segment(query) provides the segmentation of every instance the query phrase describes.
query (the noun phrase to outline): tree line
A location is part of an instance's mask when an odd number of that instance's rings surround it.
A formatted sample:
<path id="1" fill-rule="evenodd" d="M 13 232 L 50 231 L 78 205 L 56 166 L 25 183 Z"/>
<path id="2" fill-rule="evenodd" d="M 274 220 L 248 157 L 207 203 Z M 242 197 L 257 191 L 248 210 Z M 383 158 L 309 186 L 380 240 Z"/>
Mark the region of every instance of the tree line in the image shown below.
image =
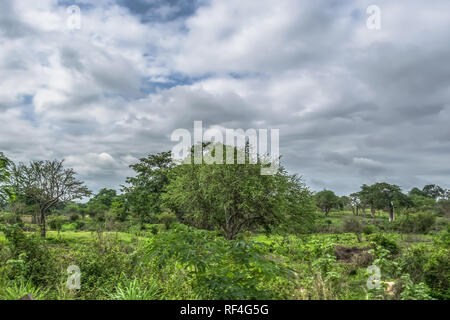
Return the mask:
<path id="1" fill-rule="evenodd" d="M 447 205 L 450 198 L 450 190 L 446 189 L 434 184 L 425 185 L 422 189 L 415 187 L 410 190 L 407 194 L 403 193 L 401 188 L 397 185 L 384 182 L 379 182 L 372 185 L 368 185 L 364 184 L 360 187 L 360 191 L 344 196 L 340 197 L 330 190 L 325 190 L 318 192 L 315 196 L 317 205 L 327 216 L 332 209 L 342 209 L 350 207 L 354 215 L 358 215 L 361 209 L 364 214 L 367 208 L 370 208 L 371 216 L 375 217 L 376 210 L 384 210 L 388 212 L 390 222 L 394 221 L 394 213 L 395 209 L 399 210 L 418 209 L 422 210 L 433 207 L 437 205 Z"/>
<path id="2" fill-rule="evenodd" d="M 146 224 L 164 224 L 168 229 L 174 221 L 201 229 L 217 231 L 227 239 L 233 239 L 248 231 L 302 233 L 311 230 L 317 215 L 317 209 L 322 210 L 326 216 L 334 209 L 351 208 L 355 216 L 369 208 L 374 218 L 376 210 L 388 211 L 390 221 L 394 221 L 394 212 L 410 208 L 436 204 L 438 199 L 448 199 L 450 192 L 436 185 L 428 185 L 421 189 L 413 188 L 408 194 L 404 194 L 399 186 L 382 182 L 371 185 L 362 185 L 359 192 L 340 197 L 330 190 L 313 193 L 299 176 L 290 174 L 281 165 L 275 175 L 260 175 L 261 168 L 271 164 L 258 157 L 257 163 L 228 164 L 182 164 L 173 160 L 169 151 L 149 155 L 130 166 L 136 174 L 127 178 L 120 191 L 105 188 L 94 194 L 78 179 L 73 169 L 64 167 L 64 160 L 32 161 L 28 164 L 15 164 L 0 153 L 0 205 L 19 215 L 29 213 L 40 227 L 42 237 L 46 235 L 47 216 L 51 216 L 51 223 L 58 229 L 68 216 L 74 221 L 80 217 L 92 217 L 99 228 L 112 229 L 114 224 L 127 222 L 144 229 Z M 250 154 L 247 146 L 244 150 L 222 145 L 224 158 L 227 152 L 233 152 L 236 161 L 241 151 L 248 158 Z M 214 157 L 218 147 L 203 144 L 204 155 Z M 88 197 L 91 199 L 84 203 L 74 202 Z M 190 157 L 193 158 L 193 148 Z"/>

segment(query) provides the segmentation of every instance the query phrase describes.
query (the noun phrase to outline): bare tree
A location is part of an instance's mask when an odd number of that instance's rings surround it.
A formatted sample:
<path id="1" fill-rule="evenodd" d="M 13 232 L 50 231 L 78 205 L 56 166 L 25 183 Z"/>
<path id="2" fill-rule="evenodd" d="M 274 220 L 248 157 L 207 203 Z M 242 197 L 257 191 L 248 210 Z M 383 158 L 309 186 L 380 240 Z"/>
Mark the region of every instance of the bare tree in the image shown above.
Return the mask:
<path id="1" fill-rule="evenodd" d="M 59 204 L 89 196 L 91 193 L 82 181 L 77 180 L 75 176 L 76 174 L 73 169 L 64 169 L 63 164 L 64 160 L 55 160 L 51 161 L 32 161 L 28 166 L 21 163 L 14 168 L 14 181 L 16 192 L 32 199 L 37 205 L 39 209 L 41 232 L 42 237 L 46 237 L 46 216 L 51 208 Z"/>

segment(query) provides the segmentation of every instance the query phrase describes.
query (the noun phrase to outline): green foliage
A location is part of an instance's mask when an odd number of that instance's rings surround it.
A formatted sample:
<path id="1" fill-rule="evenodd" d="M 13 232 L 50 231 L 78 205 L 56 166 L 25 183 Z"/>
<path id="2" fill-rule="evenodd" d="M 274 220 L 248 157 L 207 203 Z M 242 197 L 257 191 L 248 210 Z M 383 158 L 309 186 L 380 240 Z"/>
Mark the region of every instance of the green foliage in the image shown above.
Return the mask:
<path id="1" fill-rule="evenodd" d="M 176 261 L 185 267 L 195 284 L 194 289 L 197 295 L 203 299 L 260 299 L 276 297 L 276 293 L 266 289 L 264 283 L 277 276 L 282 276 L 284 272 L 283 268 L 266 257 L 261 244 L 251 243 L 236 240 L 228 241 L 210 232 L 193 229 L 179 225 L 171 231 L 158 234 L 151 242 L 147 248 L 148 256 L 156 262 L 161 267 Z"/>
<path id="2" fill-rule="evenodd" d="M 34 300 L 42 300 L 46 298 L 48 291 L 46 290 L 42 290 L 33 285 L 31 281 L 27 281 L 21 278 L 15 281 L 6 281 L 0 284 L 0 300 L 17 300 L 22 297 L 28 294 L 32 296 Z"/>
<path id="3" fill-rule="evenodd" d="M 364 226 L 359 218 L 355 217 L 349 217 L 344 220 L 343 227 L 343 231 L 349 233 L 353 233 L 356 235 L 359 242 L 361 241 L 361 237 L 360 235 L 363 231 Z"/>
<path id="4" fill-rule="evenodd" d="M 394 228 L 403 233 L 423 233 L 425 234 L 429 232 L 435 224 L 436 220 L 435 215 L 431 212 L 422 212 L 415 214 L 411 214 L 404 216 L 399 217 L 395 223 Z"/>
<path id="5" fill-rule="evenodd" d="M 431 289 L 430 295 L 437 299 L 450 299 L 450 290 L 449 286 L 450 282 L 450 249 L 443 247 L 439 242 L 434 244 L 432 250 L 428 247 L 424 245 L 418 245 L 407 249 L 402 257 L 401 263 L 405 272 L 411 275 L 411 279 L 416 283 L 423 282 Z"/>
<path id="6" fill-rule="evenodd" d="M 416 284 L 412 281 L 409 274 L 402 274 L 401 279 L 402 291 L 400 295 L 402 300 L 433 300 L 432 296 L 430 295 L 431 291 L 429 287 L 425 283 L 421 282 Z"/>
<path id="7" fill-rule="evenodd" d="M 437 210 L 439 215 L 448 218 L 446 219 L 450 219 L 450 200 L 448 199 L 441 199 L 437 204 Z"/>
<path id="8" fill-rule="evenodd" d="M 374 234 L 369 236 L 370 241 L 372 242 L 375 247 L 378 246 L 389 251 L 390 254 L 395 255 L 399 253 L 400 249 L 398 245 L 395 240 L 391 239 L 388 237 L 382 234 Z"/>
<path id="9" fill-rule="evenodd" d="M 147 283 L 143 283 L 138 279 L 130 279 L 124 274 L 122 274 L 120 281 L 117 285 L 113 290 L 113 293 L 108 294 L 108 297 L 113 300 L 153 300 L 157 299 L 160 295 L 161 291 L 158 284 L 154 281 Z"/>
<path id="10" fill-rule="evenodd" d="M 164 192 L 169 182 L 169 174 L 174 165 L 171 158 L 171 152 L 163 152 L 154 155 L 150 155 L 146 158 L 141 158 L 138 163 L 130 166 L 136 173 L 136 177 L 128 177 L 125 182 L 130 185 L 123 188 L 127 200 L 131 211 L 137 216 L 142 223 L 153 223 L 157 222 L 157 216 L 163 211 L 161 197 Z"/>
<path id="11" fill-rule="evenodd" d="M 121 278 L 122 273 L 128 274 L 132 267 L 131 257 L 126 254 L 126 249 L 115 239 L 100 237 L 92 245 L 86 246 L 83 245 L 74 247 L 71 259 L 67 261 L 67 265 L 78 265 L 82 273 L 80 294 L 90 299 L 95 299 L 102 298 L 105 292 L 111 292 Z"/>
<path id="12" fill-rule="evenodd" d="M 41 239 L 34 232 L 36 228 L 36 210 L 40 208 L 33 195 L 38 194 L 39 185 L 25 173 L 14 178 L 31 180 L 18 183 L 17 199 L 6 207 L 12 212 L 0 212 L 0 299 L 16 299 L 30 292 L 35 299 L 108 299 L 131 300 L 176 299 L 450 299 L 450 245 L 449 202 L 443 198 L 441 188 L 434 185 L 413 189 L 406 197 L 398 186 L 381 183 L 362 186 L 359 192 L 340 198 L 325 189 L 314 197 L 299 177 L 287 174 L 282 166 L 273 176 L 261 175 L 261 169 L 268 165 L 260 159 L 255 163 L 224 165 L 215 164 L 177 165 L 172 163 L 169 152 L 143 158 L 132 167 L 137 175 L 127 180 L 129 185 L 121 196 L 111 189 L 103 189 L 86 204 L 74 203 L 65 198 L 47 207 L 50 227 L 58 232 L 51 231 L 48 239 Z M 72 264 L 81 268 L 81 290 L 66 290 L 67 268 Z M 48 170 L 63 173 L 61 161 L 33 163 L 29 167 L 19 166 L 16 170 Z M 380 267 L 382 288 L 367 290 L 368 265 Z M 227 146 L 204 144 L 206 157 L 213 157 L 221 148 L 226 151 Z M 8 185 L 5 162 L 0 164 L 0 187 Z M 230 149 L 236 162 L 238 154 L 248 154 L 248 145 L 245 150 Z M 389 223 L 384 209 L 393 217 L 394 207 L 399 218 Z M 354 214 L 368 207 L 372 209 L 372 216 Z M 329 216 L 316 215 L 317 205 Z M 73 178 L 73 170 L 67 175 Z"/>
<path id="13" fill-rule="evenodd" d="M 67 220 L 68 219 L 64 216 L 52 216 L 49 220 L 48 222 L 51 229 L 52 228 L 54 230 L 61 231 L 62 227 Z"/>
<path id="14" fill-rule="evenodd" d="M 4 206 L 5 204 L 14 200 L 15 198 L 15 194 L 13 189 L 11 185 L 11 168 L 12 162 L 0 151 L 0 207 Z"/>
<path id="15" fill-rule="evenodd" d="M 12 225 L 1 228 L 9 242 L 9 250 L 6 259 L 6 267 L 5 271 L 6 277 L 12 280 L 16 279 L 29 281 L 35 285 L 51 286 L 55 284 L 55 276 L 58 276 L 59 272 L 54 262 L 53 255 L 40 238 L 33 235 L 28 235 L 24 233 L 18 225 Z"/>
<path id="16" fill-rule="evenodd" d="M 171 225 L 176 221 L 176 216 L 173 212 L 169 212 L 165 211 L 166 212 L 162 212 L 158 217 L 159 221 L 165 226 L 166 230 L 170 229 Z"/>

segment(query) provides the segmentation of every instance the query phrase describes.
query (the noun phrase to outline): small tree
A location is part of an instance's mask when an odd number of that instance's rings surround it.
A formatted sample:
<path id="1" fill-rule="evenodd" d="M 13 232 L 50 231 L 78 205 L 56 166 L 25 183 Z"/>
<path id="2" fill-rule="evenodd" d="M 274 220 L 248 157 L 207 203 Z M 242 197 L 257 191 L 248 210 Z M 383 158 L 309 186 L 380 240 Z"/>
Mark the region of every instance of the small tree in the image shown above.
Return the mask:
<path id="1" fill-rule="evenodd" d="M 324 190 L 319 192 L 315 195 L 316 199 L 316 203 L 319 208 L 324 212 L 327 217 L 332 208 L 334 208 L 338 207 L 340 202 L 340 198 L 332 191 L 328 190 Z"/>
<path id="2" fill-rule="evenodd" d="M 14 168 L 14 182 L 17 193 L 23 194 L 32 199 L 38 205 L 40 217 L 41 233 L 42 238 L 46 236 L 46 216 L 51 209 L 59 204 L 89 196 L 91 193 L 82 181 L 77 180 L 75 177 L 76 174 L 73 169 L 64 169 L 63 164 L 64 160 L 54 160 L 52 161 L 32 161 L 28 166 L 22 163 Z"/>

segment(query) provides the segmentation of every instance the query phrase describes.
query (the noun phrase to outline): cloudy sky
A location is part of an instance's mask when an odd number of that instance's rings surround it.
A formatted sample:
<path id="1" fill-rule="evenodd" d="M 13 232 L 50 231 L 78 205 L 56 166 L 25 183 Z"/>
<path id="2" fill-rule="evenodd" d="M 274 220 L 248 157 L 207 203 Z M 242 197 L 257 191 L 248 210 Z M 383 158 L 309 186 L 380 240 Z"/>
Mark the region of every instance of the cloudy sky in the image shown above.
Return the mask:
<path id="1" fill-rule="evenodd" d="M 171 150 L 176 143 L 170 141 L 170 135 L 177 128 L 193 129 L 193 120 L 202 120 L 204 128 L 280 128 L 280 148 L 283 164 L 290 172 L 300 174 L 314 191 L 329 187 L 339 194 L 357 191 L 362 183 L 385 181 L 400 185 L 405 189 L 430 183 L 450 188 L 450 0 L 397 0 L 225 0 L 98 0 L 94 1 L 18 0 L 0 0 L 0 150 L 15 161 L 63 158 L 95 191 L 104 186 L 117 189 L 131 173 L 128 166 L 147 154 Z M 368 5 L 377 5 L 381 10 L 381 30 L 367 28 Z M 75 4 L 81 9 L 81 29 L 73 28 L 76 24 L 66 9 Z"/>

